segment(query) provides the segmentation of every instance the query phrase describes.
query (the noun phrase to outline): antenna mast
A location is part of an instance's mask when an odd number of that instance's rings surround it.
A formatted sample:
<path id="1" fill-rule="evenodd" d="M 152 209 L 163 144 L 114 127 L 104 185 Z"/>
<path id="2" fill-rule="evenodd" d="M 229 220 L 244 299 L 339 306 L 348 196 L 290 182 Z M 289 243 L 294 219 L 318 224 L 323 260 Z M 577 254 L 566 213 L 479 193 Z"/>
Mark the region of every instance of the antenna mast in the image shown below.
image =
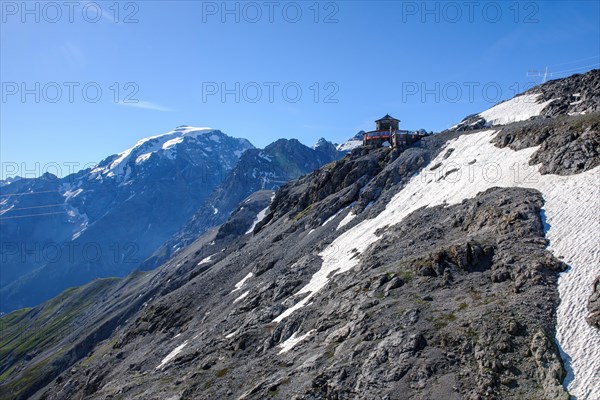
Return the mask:
<path id="1" fill-rule="evenodd" d="M 548 67 L 546 67 L 545 70 L 532 70 L 528 71 L 527 76 L 529 77 L 533 76 L 538 77 L 542 77 L 542 82 L 540 83 L 545 83 L 547 79 L 548 74 Z"/>

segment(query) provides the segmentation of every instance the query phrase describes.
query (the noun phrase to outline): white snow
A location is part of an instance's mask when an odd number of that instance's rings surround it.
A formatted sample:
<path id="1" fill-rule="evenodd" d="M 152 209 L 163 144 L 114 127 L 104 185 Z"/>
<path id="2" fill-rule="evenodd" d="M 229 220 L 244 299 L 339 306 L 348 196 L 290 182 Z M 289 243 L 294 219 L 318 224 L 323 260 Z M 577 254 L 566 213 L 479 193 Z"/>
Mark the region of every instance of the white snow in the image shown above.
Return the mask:
<path id="1" fill-rule="evenodd" d="M 550 103 L 555 100 L 551 100 L 541 103 L 537 103 L 537 99 L 541 94 L 531 94 L 516 96 L 509 100 L 503 102 L 479 114 L 479 116 L 485 119 L 489 125 L 504 125 L 509 123 L 521 121 L 529 119 L 531 117 L 539 115 L 542 110 Z"/>
<path id="2" fill-rule="evenodd" d="M 187 346 L 188 342 L 187 339 L 186 341 L 177 347 L 170 353 L 166 356 L 156 368 L 157 370 L 162 368 L 169 362 L 173 359 Z"/>
<path id="3" fill-rule="evenodd" d="M 163 143 L 162 148 L 164 150 L 169 149 L 172 147 L 173 147 L 178 144 L 183 142 L 183 137 L 178 137 L 167 141 Z"/>
<path id="4" fill-rule="evenodd" d="M 199 136 L 215 132 L 215 130 L 208 128 L 201 128 L 186 126 L 181 126 L 167 133 L 153 136 L 141 139 L 132 147 L 118 154 L 116 158 L 107 166 L 94 168 L 91 172 L 92 176 L 97 174 L 96 179 L 99 179 L 100 175 L 104 175 L 108 177 L 118 176 L 126 180 L 129 173 L 128 164 L 131 157 L 135 157 L 135 162 L 139 164 L 145 161 L 149 158 L 151 153 L 163 151 L 165 155 L 170 158 L 172 154 L 173 147 L 182 142 L 185 137 L 197 138 Z"/>
<path id="5" fill-rule="evenodd" d="M 315 330 L 314 329 L 307 332 L 303 335 L 299 337 L 296 336 L 296 332 L 293 333 L 289 338 L 278 346 L 282 348 L 281 349 L 278 354 L 282 354 L 287 352 L 290 350 L 299 343 L 307 338 L 313 334 L 314 334 Z"/>
<path id="6" fill-rule="evenodd" d="M 358 140 L 351 139 L 346 142 L 341 144 L 337 146 L 337 150 L 340 151 L 350 151 L 354 149 L 362 146 L 362 141 Z"/>
<path id="7" fill-rule="evenodd" d="M 457 204 L 493 187 L 521 187 L 538 189 L 545 199 L 544 210 L 548 227 L 546 235 L 550 243 L 549 249 L 556 257 L 565 261 L 571 268 L 560 276 L 558 288 L 561 300 L 557 313 L 557 340 L 566 357 L 570 358 L 569 374 L 566 383 L 571 394 L 581 399 L 600 399 L 600 386 L 597 379 L 600 374 L 600 334 L 584 321 L 587 314 L 587 301 L 592 291 L 592 284 L 600 266 L 600 219 L 600 167 L 573 176 L 543 175 L 539 174 L 539 165 L 529 165 L 529 159 L 538 147 L 527 148 L 516 152 L 508 148 L 497 148 L 490 142 L 495 135 L 494 129 L 461 136 L 447 143 L 445 147 L 454 149 L 447 159 L 442 158 L 446 152 L 442 151 L 429 165 L 442 164 L 433 171 L 427 168 L 412 178 L 379 215 L 372 219 L 365 220 L 342 234 L 319 255 L 323 260 L 321 268 L 297 294 L 309 293 L 306 297 L 276 318 L 273 322 L 278 322 L 308 303 L 315 293 L 325 286 L 331 277 L 349 270 L 360 262 L 355 252 L 362 253 L 378 239 L 374 232 L 379 228 L 400 223 L 407 215 L 422 207 Z"/>
<path id="8" fill-rule="evenodd" d="M 145 153 L 137 157 L 135 162 L 136 164 L 140 164 L 144 162 L 149 159 L 152 154 L 151 152 L 149 153 Z"/>
<path id="9" fill-rule="evenodd" d="M 213 215 L 216 215 L 219 211 L 218 209 L 213 206 L 212 205 L 213 211 Z"/>
<path id="10" fill-rule="evenodd" d="M 1 210 L 0 211 L 0 215 L 2 215 L 8 212 L 14 208 L 14 204 L 10 205 L 8 208 Z"/>
<path id="11" fill-rule="evenodd" d="M 347 224 L 353 219 L 354 219 L 356 215 L 351 212 L 353 211 L 350 211 L 340 222 L 337 227 L 336 230 L 338 230 L 340 229 Z"/>
<path id="12" fill-rule="evenodd" d="M 212 259 L 213 255 L 209 256 L 201 260 L 197 265 L 198 266 L 202 265 L 203 264 L 209 263 Z"/>
<path id="13" fill-rule="evenodd" d="M 79 188 L 80 189 L 72 190 L 66 190 L 63 194 L 64 199 L 65 197 L 65 201 L 71 200 L 72 198 L 76 197 L 83 192 L 83 189 Z"/>
<path id="14" fill-rule="evenodd" d="M 270 205 L 269 205 L 258 213 L 251 226 L 246 232 L 246 234 L 252 233 L 257 224 L 261 222 L 266 216 L 268 211 L 269 211 Z"/>
<path id="15" fill-rule="evenodd" d="M 337 217 L 344 209 L 342 209 L 330 217 L 325 221 L 323 223 L 321 226 L 325 226 L 326 225 Z"/>
<path id="16" fill-rule="evenodd" d="M 233 293 L 239 290 L 240 290 L 247 280 L 253 277 L 255 275 L 251 272 L 250 272 L 242 279 L 236 284 L 235 285 L 235 289 L 233 289 L 231 293 Z"/>
<path id="17" fill-rule="evenodd" d="M 70 204 L 69 201 L 84 192 L 84 190 L 80 188 L 75 189 L 69 184 L 65 184 L 60 188 L 64 191 L 62 195 L 65 199 L 65 209 L 69 218 L 70 222 L 77 224 L 78 222 L 79 225 L 77 229 L 72 235 L 71 240 L 77 239 L 87 228 L 89 221 L 87 214 L 81 212 L 75 207 Z"/>
<path id="18" fill-rule="evenodd" d="M 247 292 L 242 293 L 238 298 L 234 299 L 233 303 L 235 303 L 243 299 L 248 296 L 249 292 L 250 291 L 245 291 Z"/>
<path id="19" fill-rule="evenodd" d="M 262 158 L 267 161 L 270 162 L 272 161 L 270 157 L 262 152 L 261 152 L 258 154 L 260 158 Z"/>
<path id="20" fill-rule="evenodd" d="M 270 199 L 270 201 L 269 205 L 258 213 L 251 227 L 247 230 L 245 234 L 247 234 L 252 233 L 257 224 L 261 222 L 266 216 L 269 210 L 270 206 L 272 202 L 275 197 L 275 194 L 273 194 Z"/>

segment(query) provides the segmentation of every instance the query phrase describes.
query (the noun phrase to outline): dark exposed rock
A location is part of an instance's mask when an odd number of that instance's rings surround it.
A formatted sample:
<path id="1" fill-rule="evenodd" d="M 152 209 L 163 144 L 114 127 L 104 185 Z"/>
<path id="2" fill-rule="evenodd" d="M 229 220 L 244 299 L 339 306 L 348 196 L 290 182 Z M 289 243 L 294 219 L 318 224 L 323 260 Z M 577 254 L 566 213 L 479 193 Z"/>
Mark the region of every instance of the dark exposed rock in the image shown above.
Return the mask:
<path id="1" fill-rule="evenodd" d="M 587 115 L 554 118 L 549 120 L 535 120 L 513 124 L 502 128 L 494 140 L 495 144 L 501 147 L 508 146 L 515 150 L 536 146 L 541 146 L 530 159 L 530 164 L 541 164 L 540 169 L 541 174 L 550 174 L 569 175 L 583 172 L 600 165 L 600 112 Z"/>
<path id="2" fill-rule="evenodd" d="M 593 292 L 589 300 L 588 307 L 589 312 L 588 321 L 590 324 L 600 330 L 600 277 L 595 280 L 593 287 Z"/>

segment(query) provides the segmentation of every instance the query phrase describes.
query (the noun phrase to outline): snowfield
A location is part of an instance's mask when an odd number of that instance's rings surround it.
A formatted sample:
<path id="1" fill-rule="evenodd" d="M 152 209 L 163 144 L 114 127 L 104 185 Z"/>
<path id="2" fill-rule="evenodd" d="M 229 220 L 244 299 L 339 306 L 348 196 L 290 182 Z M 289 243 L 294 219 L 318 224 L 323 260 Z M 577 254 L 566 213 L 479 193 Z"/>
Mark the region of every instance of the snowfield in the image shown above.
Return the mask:
<path id="1" fill-rule="evenodd" d="M 337 146 L 337 150 L 340 151 L 350 151 L 363 145 L 362 140 L 349 139 L 348 141 Z"/>
<path id="2" fill-rule="evenodd" d="M 498 104 L 495 106 L 477 115 L 484 118 L 489 125 L 505 125 L 513 122 L 524 121 L 534 116 L 538 116 L 544 108 L 554 100 L 550 100 L 542 103 L 537 103 L 537 99 L 542 94 L 530 94 L 517 96 Z"/>
<path id="3" fill-rule="evenodd" d="M 306 297 L 273 320 L 279 322 L 308 303 L 315 294 L 326 285 L 330 278 L 354 268 L 360 261 L 355 252 L 363 253 L 377 238 L 375 231 L 383 226 L 398 224 L 411 213 L 422 207 L 457 204 L 493 187 L 518 187 L 538 189 L 545 200 L 544 210 L 547 224 L 546 235 L 550 242 L 549 249 L 555 256 L 568 264 L 571 268 L 560 276 L 558 289 L 561 301 L 557 313 L 557 340 L 565 360 L 570 359 L 570 365 L 566 364 L 568 375 L 565 383 L 570 393 L 579 399 L 600 400 L 600 333 L 586 323 L 587 301 L 592 292 L 592 283 L 599 271 L 600 259 L 600 167 L 580 174 L 571 176 L 543 175 L 539 174 L 539 165 L 529 165 L 529 159 L 538 147 L 514 151 L 509 148 L 499 148 L 490 143 L 497 131 L 487 130 L 461 136 L 447 143 L 438 156 L 397 194 L 377 217 L 363 221 L 340 235 L 319 255 L 323 260 L 321 268 L 297 294 L 308 293 Z M 492 120 L 505 121 L 499 108 L 502 104 L 489 110 L 488 115 Z M 443 158 L 449 148 L 455 150 L 445 159 Z M 434 170 L 429 169 L 436 164 L 442 165 Z M 289 342 L 292 347 L 296 342 Z"/>

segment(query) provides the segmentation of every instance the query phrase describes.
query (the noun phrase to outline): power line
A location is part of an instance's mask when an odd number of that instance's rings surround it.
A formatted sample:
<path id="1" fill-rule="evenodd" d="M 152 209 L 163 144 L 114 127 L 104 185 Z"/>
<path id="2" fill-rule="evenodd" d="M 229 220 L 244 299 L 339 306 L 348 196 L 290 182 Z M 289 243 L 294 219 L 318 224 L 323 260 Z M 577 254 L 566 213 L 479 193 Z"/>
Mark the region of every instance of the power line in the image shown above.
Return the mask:
<path id="1" fill-rule="evenodd" d="M 577 62 L 600 58 L 600 56 L 591 56 L 593 57 L 588 57 L 580 59 L 575 60 L 568 62 L 552 65 L 551 66 L 551 67 L 555 67 L 560 66 L 572 64 Z"/>
<path id="2" fill-rule="evenodd" d="M 64 211 L 62 212 L 43 213 L 39 214 L 31 214 L 16 216 L 4 217 L 0 217 L 0 221 L 11 219 L 21 218 L 32 217 L 41 216 L 54 215 L 61 214 L 65 214 L 68 212 Z"/>
<path id="3" fill-rule="evenodd" d="M 4 194 L 0 195 L 0 197 L 21 196 L 24 195 L 29 195 L 45 193 L 56 193 L 58 194 L 59 192 L 55 190 L 51 190 L 49 191 L 30 192 L 15 193 L 11 194 Z"/>
<path id="4" fill-rule="evenodd" d="M 28 207 L 16 208 L 11 208 L 6 210 L 5 212 L 11 211 L 24 210 L 42 208 L 46 208 L 58 206 L 63 206 L 64 204 L 65 203 L 62 203 L 58 204 L 44 205 Z"/>
<path id="5" fill-rule="evenodd" d="M 596 64 L 591 64 L 589 65 L 571 69 L 560 71 L 550 73 L 551 76 L 555 74 L 559 74 L 567 72 L 578 71 L 576 70 L 584 69 L 595 66 L 600 66 L 600 63 L 594 63 Z"/>

